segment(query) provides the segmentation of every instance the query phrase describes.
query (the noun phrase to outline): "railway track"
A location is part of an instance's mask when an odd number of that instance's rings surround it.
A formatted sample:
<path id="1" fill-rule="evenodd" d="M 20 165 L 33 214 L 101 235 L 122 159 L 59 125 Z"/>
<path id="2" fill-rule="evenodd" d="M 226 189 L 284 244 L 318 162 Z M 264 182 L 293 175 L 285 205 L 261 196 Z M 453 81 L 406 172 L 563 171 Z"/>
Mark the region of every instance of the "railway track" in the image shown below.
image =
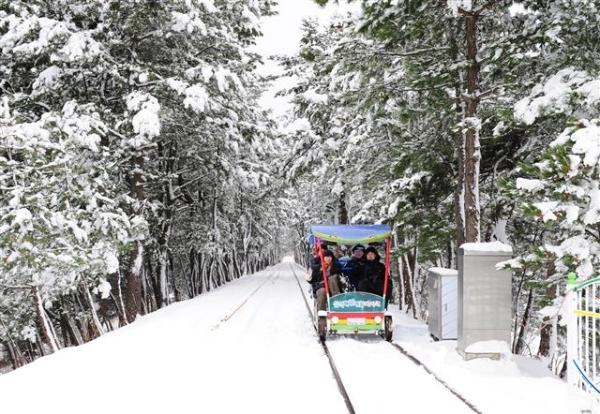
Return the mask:
<path id="1" fill-rule="evenodd" d="M 350 414 L 355 414 L 355 410 L 335 363 L 329 349 L 324 341 L 319 341 L 327 358 L 334 377 L 347 409 Z M 293 264 L 290 264 L 290 268 L 298 285 L 309 316 L 313 322 L 313 326 L 318 337 L 317 328 L 314 323 L 314 319 L 312 316 L 312 312 L 311 307 L 302 288 L 302 286 L 294 268 Z"/>
<path id="2" fill-rule="evenodd" d="M 438 376 L 421 361 L 417 358 L 409 353 L 401 346 L 396 343 L 392 342 L 388 343 L 406 357 L 412 362 L 423 369 L 429 374 L 434 377 L 436 381 L 442 385 L 451 393 L 461 401 L 467 406 L 474 412 L 478 414 L 482 414 L 482 412 L 472 403 L 467 400 L 467 399 Z"/>
<path id="3" fill-rule="evenodd" d="M 269 277 L 262 283 L 251 292 L 240 304 L 229 313 L 222 318 L 214 325 L 210 329 L 210 333 L 218 329 L 225 323 L 231 319 L 239 310 L 243 308 L 246 303 L 262 288 L 269 282 L 277 279 L 280 275 L 275 273 Z"/>
<path id="4" fill-rule="evenodd" d="M 462 403 L 473 412 L 479 414 L 483 414 L 477 407 L 437 375 L 420 360 L 408 352 L 401 346 L 393 342 L 387 344 L 400 353 L 402 357 L 407 359 L 422 369 L 432 377 Z M 356 413 L 355 409 L 342 379 L 336 366 L 332 355 L 325 342 L 320 341 L 326 356 L 327 356 L 332 372 L 349 413 Z M 314 324 L 314 319 L 312 313 L 311 307 L 300 282 L 293 264 L 289 265 L 301 292 L 308 314 L 312 321 L 316 332 L 317 328 Z"/>

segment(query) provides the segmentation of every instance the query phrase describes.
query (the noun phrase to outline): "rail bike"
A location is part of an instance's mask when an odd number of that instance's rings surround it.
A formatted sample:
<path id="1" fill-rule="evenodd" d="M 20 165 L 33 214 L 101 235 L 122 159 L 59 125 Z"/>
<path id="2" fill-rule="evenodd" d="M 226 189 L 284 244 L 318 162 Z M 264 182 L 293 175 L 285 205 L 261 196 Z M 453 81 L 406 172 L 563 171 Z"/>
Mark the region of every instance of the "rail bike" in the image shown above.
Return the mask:
<path id="1" fill-rule="evenodd" d="M 314 253 L 320 261 L 321 269 L 327 302 L 327 310 L 318 310 L 316 296 L 314 316 L 319 337 L 322 341 L 326 340 L 327 335 L 362 334 L 373 334 L 381 336 L 387 341 L 391 341 L 393 330 L 392 317 L 387 310 L 387 296 L 390 279 L 391 233 L 390 227 L 386 225 L 311 225 L 309 235 L 309 243 L 313 248 Z M 361 291 L 348 291 L 332 295 L 325 268 L 324 251 L 327 245 L 349 246 L 359 244 L 380 249 L 385 249 L 385 270 L 382 296 L 373 293 Z"/>

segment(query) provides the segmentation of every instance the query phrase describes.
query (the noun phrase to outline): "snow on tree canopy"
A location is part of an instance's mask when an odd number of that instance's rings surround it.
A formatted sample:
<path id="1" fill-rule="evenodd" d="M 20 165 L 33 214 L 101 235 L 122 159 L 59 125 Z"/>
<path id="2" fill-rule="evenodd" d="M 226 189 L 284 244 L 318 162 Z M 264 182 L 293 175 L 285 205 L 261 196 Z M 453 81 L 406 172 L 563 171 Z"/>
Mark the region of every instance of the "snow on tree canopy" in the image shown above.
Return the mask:
<path id="1" fill-rule="evenodd" d="M 89 30 L 85 32 L 81 32 L 73 33 L 65 45 L 61 49 L 51 56 L 51 61 L 59 61 L 72 62 L 80 60 L 90 60 L 101 53 L 101 45 L 93 39 Z"/>
<path id="2" fill-rule="evenodd" d="M 231 72 L 225 68 L 219 67 L 214 73 L 213 75 L 217 83 L 218 88 L 220 92 L 226 92 L 229 84 L 228 83 L 227 79 L 231 74 Z"/>
<path id="3" fill-rule="evenodd" d="M 214 73 L 214 69 L 210 66 L 209 65 L 205 65 L 201 67 L 201 73 L 205 83 L 208 83 L 212 77 Z"/>
<path id="4" fill-rule="evenodd" d="M 526 15 L 533 13 L 533 11 L 525 6 L 523 3 L 514 2 L 514 3 L 509 6 L 508 10 L 511 17 L 515 17 L 519 16 Z"/>
<path id="5" fill-rule="evenodd" d="M 575 130 L 570 136 L 570 140 L 574 142 L 572 149 L 573 154 L 579 155 L 583 155 L 583 162 L 586 166 L 591 167 L 599 166 L 600 154 L 600 119 L 592 121 L 581 120 L 582 127 Z"/>
<path id="6" fill-rule="evenodd" d="M 207 91 L 203 85 L 199 84 L 195 84 L 185 89 L 184 93 L 186 97 L 183 102 L 184 106 L 193 110 L 198 113 L 202 113 L 206 110 L 209 103 L 209 95 Z"/>
<path id="7" fill-rule="evenodd" d="M 312 127 L 309 120 L 305 118 L 297 118 L 284 128 L 281 132 L 288 134 L 292 134 L 300 132 L 312 132 Z"/>
<path id="8" fill-rule="evenodd" d="M 215 6 L 213 0 L 197 0 L 198 3 L 203 6 L 207 13 L 214 13 L 218 11 L 218 10 Z M 190 0 L 185 0 L 187 5 L 191 8 L 192 1 Z"/>
<path id="9" fill-rule="evenodd" d="M 584 71 L 578 71 L 571 68 L 567 68 L 550 77 L 544 84 L 539 84 L 534 87 L 528 97 L 523 98 L 515 104 L 514 109 L 515 119 L 528 125 L 531 125 L 539 117 L 546 114 L 557 113 L 565 113 L 570 114 L 572 111 L 571 99 L 575 96 L 584 98 L 585 105 L 590 106 L 600 102 L 600 80 L 592 78 Z"/>
<path id="10" fill-rule="evenodd" d="M 549 77 L 546 82 L 536 85 L 528 96 L 515 104 L 515 118 L 530 126 L 538 117 L 556 115 L 570 119 L 569 124 L 549 144 L 540 161 L 532 163 L 527 170 L 534 178 L 518 178 L 516 188 L 524 193 L 524 198 L 528 200 L 523 205 L 525 211 L 550 226 L 555 226 L 555 239 L 534 254 L 543 260 L 551 258 L 555 263 L 557 275 L 575 271 L 581 279 L 597 276 L 600 262 L 600 247 L 596 239 L 594 227 L 600 222 L 600 192 L 599 188 L 600 144 L 600 124 L 598 103 L 600 103 L 600 79 L 593 78 L 584 71 L 566 68 Z"/>
<path id="11" fill-rule="evenodd" d="M 559 202 L 555 201 L 548 201 L 535 203 L 532 205 L 540 211 L 542 219 L 544 222 L 556 220 L 557 216 L 554 214 L 554 210 L 559 206 Z"/>
<path id="12" fill-rule="evenodd" d="M 93 151 L 98 151 L 101 139 L 98 134 L 106 131 L 105 125 L 98 119 L 99 115 L 92 110 L 87 113 L 76 113 L 79 107 L 75 101 L 68 101 L 63 108 L 63 116 L 57 120 L 61 130 L 68 134 L 71 138 L 83 147 L 87 148 Z"/>
<path id="13" fill-rule="evenodd" d="M 303 93 L 303 98 L 312 103 L 321 104 L 327 104 L 328 100 L 328 96 L 325 94 L 321 94 L 317 93 L 315 89 L 311 89 Z"/>
<path id="14" fill-rule="evenodd" d="M 98 294 L 100 294 L 101 298 L 105 299 L 109 297 L 112 288 L 110 283 L 104 279 L 101 279 L 99 284 L 93 289 L 93 293 Z"/>
<path id="15" fill-rule="evenodd" d="M 138 111 L 133 117 L 131 122 L 134 130 L 140 137 L 150 139 L 154 138 L 160 134 L 160 121 L 159 116 L 160 106 L 157 99 L 149 94 L 138 92 L 133 92 L 127 96 L 126 100 L 127 104 L 127 108 L 131 111 Z M 147 144 L 146 140 L 135 139 L 133 142 L 134 147 L 143 146 Z"/>
<path id="16" fill-rule="evenodd" d="M 131 227 L 127 217 L 111 197 L 117 184 L 111 180 L 105 169 L 108 159 L 98 162 L 105 154 L 99 154 L 99 133 L 106 131 L 106 126 L 100 121 L 93 105 L 79 105 L 73 101 L 67 101 L 60 112 L 45 112 L 37 122 L 19 123 L 11 114 L 9 108 L 0 122 L 3 133 L 0 137 L 0 145 L 11 158 L 0 157 L 0 186 L 8 190 L 10 196 L 0 198 L 0 251 L 5 260 L 0 260 L 0 283 L 10 286 L 14 285 L 36 287 L 45 307 L 52 306 L 60 296 L 71 294 L 84 279 L 94 284 L 97 277 L 115 269 L 115 259 L 105 256 L 105 252 L 116 251 L 122 243 L 132 238 L 128 231 Z M 25 323 L 34 315 L 29 311 L 23 316 Z M 14 185 L 23 182 L 28 185 Z"/>
<path id="17" fill-rule="evenodd" d="M 582 277 L 583 279 L 591 277 L 595 275 L 594 267 L 599 265 L 598 256 L 600 253 L 600 243 L 586 239 L 586 237 L 580 235 L 566 239 L 559 245 L 545 245 L 544 248 L 559 258 L 567 257 L 576 264 L 575 270 L 578 276 Z M 557 271 L 565 274 L 570 269 L 559 261 Z"/>
<path id="18" fill-rule="evenodd" d="M 64 36 L 68 36 L 71 32 L 67 23 L 43 17 L 31 16 L 22 17 L 11 14 L 9 15 L 0 16 L 0 26 L 8 26 L 6 32 L 0 38 L 0 47 L 4 53 L 27 54 L 35 54 L 39 53 L 49 46 L 55 39 Z M 36 32 L 32 41 L 31 35 Z"/>
<path id="19" fill-rule="evenodd" d="M 41 71 L 32 86 L 33 90 L 46 89 L 52 89 L 55 84 L 59 78 L 63 75 L 64 71 L 58 66 L 53 65 Z"/>
<path id="20" fill-rule="evenodd" d="M 14 218 L 12 221 L 11 226 L 13 227 L 18 226 L 22 226 L 23 224 L 28 222 L 32 220 L 32 215 L 30 211 L 26 208 L 21 208 L 16 210 L 15 210 L 11 213 Z"/>
<path id="21" fill-rule="evenodd" d="M 183 94 L 188 86 L 188 83 L 182 81 L 175 78 L 167 78 L 166 81 L 167 85 L 172 89 L 179 94 Z"/>
<path id="22" fill-rule="evenodd" d="M 195 30 L 198 30 L 201 34 L 205 36 L 208 34 L 206 26 L 202 20 L 196 15 L 187 13 L 183 13 L 172 11 L 173 20 L 172 29 L 177 32 L 186 31 L 190 34 L 194 33 Z"/>
<path id="23" fill-rule="evenodd" d="M 544 183 L 542 180 L 532 179 L 527 179 L 519 177 L 516 181 L 516 186 L 518 189 L 527 190 L 525 191 L 535 192 L 543 189 L 544 187 Z"/>
<path id="24" fill-rule="evenodd" d="M 447 0 L 447 5 L 454 15 L 457 16 L 459 15 L 459 9 L 465 10 L 466 11 L 470 11 L 472 8 L 472 0 Z"/>
<path id="25" fill-rule="evenodd" d="M 592 225 L 596 224 L 600 222 L 600 196 L 599 183 L 596 181 L 591 184 L 591 189 L 588 195 L 590 201 L 589 205 L 588 210 L 584 215 L 583 222 L 588 225 Z"/>
<path id="26" fill-rule="evenodd" d="M 116 252 L 108 251 L 104 253 L 104 257 L 106 265 L 106 273 L 111 274 L 116 273 L 119 269 L 119 263 L 118 256 L 114 253 Z"/>

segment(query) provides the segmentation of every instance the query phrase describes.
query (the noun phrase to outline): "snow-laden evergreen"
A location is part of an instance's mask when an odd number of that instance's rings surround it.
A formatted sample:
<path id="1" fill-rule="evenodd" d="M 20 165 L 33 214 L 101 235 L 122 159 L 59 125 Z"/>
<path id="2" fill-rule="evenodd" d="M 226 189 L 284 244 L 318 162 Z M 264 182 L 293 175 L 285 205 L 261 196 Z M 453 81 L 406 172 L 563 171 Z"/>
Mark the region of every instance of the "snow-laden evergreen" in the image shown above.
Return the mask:
<path id="1" fill-rule="evenodd" d="M 567 68 L 560 71 L 532 89 L 531 94 L 515 104 L 515 116 L 521 122 L 530 125 L 543 116 L 559 114 L 569 118 L 562 131 L 550 142 L 540 158 L 532 164 L 523 165 L 522 170 L 529 177 L 516 179 L 515 187 L 524 201 L 523 212 L 543 222 L 554 234 L 548 243 L 534 245 L 536 255 L 524 256 L 517 265 L 520 269 L 531 261 L 535 262 L 546 258 L 553 259 L 556 272 L 563 275 L 574 271 L 581 280 L 599 276 L 598 269 L 600 262 L 600 236 L 597 229 L 600 218 L 599 164 L 600 156 L 600 80 L 582 71 Z"/>
<path id="2" fill-rule="evenodd" d="M 280 157 L 273 124 L 256 103 L 264 82 L 253 70 L 261 58 L 248 50 L 260 32 L 260 17 L 271 13 L 272 1 L 215 2 L 211 1 L 123 2 L 119 1 L 61 0 L 57 1 L 0 1 L 0 73 L 2 92 L 0 203 L 1 218 L 0 341 L 8 347 L 15 366 L 51 350 L 88 340 L 173 301 L 191 297 L 271 262 L 277 254 L 278 240 L 271 230 L 285 219 L 277 192 L 270 192 L 275 172 L 269 160 Z"/>
<path id="3" fill-rule="evenodd" d="M 293 149 L 299 168 L 294 183 L 306 181 L 309 188 L 298 195 L 311 206 L 297 223 L 338 220 L 338 198 L 333 190 L 344 182 L 346 208 L 351 222 L 388 222 L 396 228 L 396 267 L 401 288 L 397 295 L 413 314 L 425 316 L 427 301 L 425 292 L 426 268 L 432 265 L 454 267 L 457 248 L 465 241 L 500 241 L 512 244 L 519 258 L 530 255 L 530 266 L 515 269 L 513 352 L 551 357 L 557 374 L 563 370 L 564 343 L 550 350 L 549 345 L 558 328 L 547 321 L 558 316 L 540 312 L 564 293 L 565 271 L 579 269 L 580 280 L 597 274 L 590 266 L 597 239 L 594 228 L 596 171 L 584 162 L 584 147 L 594 147 L 597 114 L 589 111 L 596 105 L 600 32 L 590 29 L 599 26 L 598 2 L 559 0 L 545 6 L 536 1 L 496 2 L 474 0 L 462 2 L 362 1 L 362 15 L 335 20 L 328 28 L 305 27 L 305 45 L 291 65 L 301 81 L 291 91 L 295 98 L 297 119 L 289 127 L 301 125 Z M 554 176 L 572 162 L 577 162 L 572 177 Z M 542 246 L 557 262 L 534 259 Z M 538 163 L 546 150 L 553 154 L 551 163 Z M 562 231 L 552 226 L 551 221 L 563 222 Z M 323 184 L 318 192 L 311 184 L 316 180 Z M 576 190 L 585 196 L 564 195 Z M 539 213 L 546 221 L 534 219 Z M 575 236 L 588 240 L 584 245 Z"/>

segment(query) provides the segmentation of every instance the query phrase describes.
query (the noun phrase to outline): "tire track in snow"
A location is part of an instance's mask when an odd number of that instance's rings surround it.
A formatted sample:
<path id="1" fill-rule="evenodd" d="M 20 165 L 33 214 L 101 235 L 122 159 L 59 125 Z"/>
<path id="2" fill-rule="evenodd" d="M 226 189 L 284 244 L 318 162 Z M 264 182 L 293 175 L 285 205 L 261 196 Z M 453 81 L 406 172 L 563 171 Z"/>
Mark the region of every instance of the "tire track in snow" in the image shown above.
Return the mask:
<path id="1" fill-rule="evenodd" d="M 325 354 L 328 359 L 331 370 L 338 386 L 338 388 L 344 400 L 344 402 L 350 414 L 355 414 L 355 410 L 345 387 L 342 380 L 338 370 L 327 346 L 325 342 L 320 341 Z M 318 328 L 314 325 L 314 319 L 312 311 L 301 285 L 293 266 L 293 264 L 290 264 L 290 268 L 298 285 L 308 313 L 313 325 L 316 333 Z"/>

